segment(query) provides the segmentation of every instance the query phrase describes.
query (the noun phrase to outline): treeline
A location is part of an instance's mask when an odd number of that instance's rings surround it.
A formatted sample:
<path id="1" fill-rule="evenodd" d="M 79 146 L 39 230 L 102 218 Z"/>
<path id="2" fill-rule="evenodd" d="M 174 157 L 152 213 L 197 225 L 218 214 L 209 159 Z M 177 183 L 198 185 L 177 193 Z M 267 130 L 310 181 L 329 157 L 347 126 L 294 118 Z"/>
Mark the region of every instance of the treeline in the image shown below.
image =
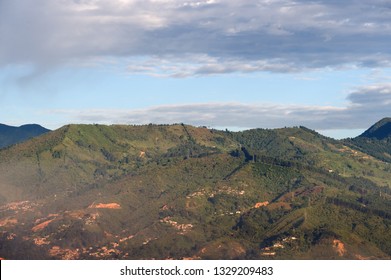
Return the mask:
<path id="1" fill-rule="evenodd" d="M 166 153 L 162 155 L 162 158 L 181 157 L 184 159 L 193 158 L 198 158 L 212 155 L 220 153 L 219 149 L 205 146 L 196 143 L 191 141 L 192 142 L 189 142 L 183 143 L 179 145 L 169 149 Z"/>
<path id="2" fill-rule="evenodd" d="M 344 207 L 358 211 L 363 213 L 372 214 L 378 216 L 382 218 L 391 219 L 391 213 L 388 212 L 384 210 L 369 208 L 364 205 L 351 202 L 337 198 L 326 197 L 326 202 L 329 203 L 333 204 L 337 206 Z"/>
<path id="3" fill-rule="evenodd" d="M 344 142 L 345 144 L 370 155 L 379 159 L 385 162 L 391 163 L 391 138 L 387 138 L 382 140 L 380 140 L 373 138 L 359 137 L 351 139 L 345 139 Z"/>

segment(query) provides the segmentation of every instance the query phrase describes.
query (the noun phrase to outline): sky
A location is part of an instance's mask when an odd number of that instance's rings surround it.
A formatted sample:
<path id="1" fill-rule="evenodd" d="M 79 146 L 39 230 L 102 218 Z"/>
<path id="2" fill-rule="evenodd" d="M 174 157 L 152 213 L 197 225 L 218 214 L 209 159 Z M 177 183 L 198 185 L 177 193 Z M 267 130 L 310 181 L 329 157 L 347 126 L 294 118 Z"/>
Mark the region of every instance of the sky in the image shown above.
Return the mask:
<path id="1" fill-rule="evenodd" d="M 355 137 L 382 118 L 391 116 L 391 2 L 384 0 L 348 0 L 344 1 L 324 0 L 199 0 L 193 1 L 161 0 L 0 0 L 0 123 L 17 126 L 28 123 L 37 123 L 53 130 L 69 123 L 138 124 L 156 123 L 160 124 L 183 123 L 222 129 L 241 130 L 252 128 L 273 128 L 302 125 L 334 138 Z"/>

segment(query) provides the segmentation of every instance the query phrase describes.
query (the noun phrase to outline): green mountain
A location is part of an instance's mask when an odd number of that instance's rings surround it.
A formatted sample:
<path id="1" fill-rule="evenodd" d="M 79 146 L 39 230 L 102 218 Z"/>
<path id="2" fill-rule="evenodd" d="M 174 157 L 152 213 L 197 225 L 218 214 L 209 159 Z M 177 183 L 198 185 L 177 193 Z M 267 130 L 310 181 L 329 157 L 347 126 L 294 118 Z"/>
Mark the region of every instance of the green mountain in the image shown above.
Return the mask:
<path id="1" fill-rule="evenodd" d="M 45 133 L 49 131 L 49 130 L 39 125 L 33 124 L 23 125 L 19 127 L 15 127 L 2 124 L 0 124 L 0 149 L 10 145 L 16 144 Z"/>
<path id="2" fill-rule="evenodd" d="M 372 126 L 362 134 L 356 138 L 350 139 L 346 139 L 345 141 L 348 145 L 360 150 L 383 161 L 387 162 L 391 162 L 391 118 L 384 118 Z"/>
<path id="3" fill-rule="evenodd" d="M 0 257 L 8 259 L 266 259 L 389 259 L 391 255 L 391 178 L 388 164 L 343 142 L 328 138 L 304 127 L 269 130 L 255 129 L 242 132 L 221 131 L 181 124 L 135 126 L 69 125 L 0 151 Z"/>

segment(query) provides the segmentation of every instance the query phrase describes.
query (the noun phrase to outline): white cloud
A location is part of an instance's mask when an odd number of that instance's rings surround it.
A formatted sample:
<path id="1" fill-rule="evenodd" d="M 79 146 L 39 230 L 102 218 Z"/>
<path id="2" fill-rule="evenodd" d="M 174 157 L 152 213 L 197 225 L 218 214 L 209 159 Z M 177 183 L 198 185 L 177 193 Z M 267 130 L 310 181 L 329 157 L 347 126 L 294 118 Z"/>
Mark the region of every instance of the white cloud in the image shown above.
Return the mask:
<path id="1" fill-rule="evenodd" d="M 11 64 L 22 64 L 31 63 L 39 69 L 43 69 L 98 57 L 111 57 L 133 59 L 141 57 L 166 61 L 167 72 L 164 76 L 177 75 L 174 71 L 170 72 L 170 68 L 185 68 L 186 75 L 206 75 L 220 73 L 260 71 L 287 72 L 313 68 L 350 66 L 363 67 L 390 67 L 391 51 L 389 47 L 391 24 L 391 10 L 387 1 L 374 0 L 320 1 L 292 0 L 259 1 L 251 0 L 197 0 L 193 1 L 165 0 L 66 0 L 59 1 L 45 0 L 1 0 L 0 5 L 0 67 Z M 146 73 L 159 76 L 166 69 L 152 67 Z M 197 56 L 203 56 L 214 61 L 211 63 L 188 59 Z M 132 68 L 137 72 L 144 66 Z"/>
<path id="2" fill-rule="evenodd" d="M 104 109 L 78 110 L 52 110 L 49 114 L 66 116 L 68 120 L 78 123 L 105 123 L 140 124 L 157 123 L 162 124 L 183 123 L 216 127 L 261 128 L 273 128 L 287 126 L 296 126 L 303 125 L 310 128 L 320 130 L 351 129 L 365 129 L 383 117 L 391 116 L 391 84 L 376 84 L 378 85 L 365 86 L 355 89 L 348 97 L 349 104 L 344 107 L 263 104 L 219 103 L 165 105 L 135 110 L 108 110 Z"/>
<path id="3" fill-rule="evenodd" d="M 287 73 L 299 71 L 294 65 L 278 61 L 265 60 L 245 61 L 238 59 L 221 59 L 202 54 L 194 55 L 185 55 L 181 57 L 169 56 L 162 58 L 156 56 L 139 58 L 133 60 L 128 63 L 127 72 L 131 74 L 139 74 L 163 77 L 170 77 L 183 78 L 193 76 L 201 76 L 219 74 L 242 73 L 251 73 L 264 71 L 271 72 L 280 72 Z"/>

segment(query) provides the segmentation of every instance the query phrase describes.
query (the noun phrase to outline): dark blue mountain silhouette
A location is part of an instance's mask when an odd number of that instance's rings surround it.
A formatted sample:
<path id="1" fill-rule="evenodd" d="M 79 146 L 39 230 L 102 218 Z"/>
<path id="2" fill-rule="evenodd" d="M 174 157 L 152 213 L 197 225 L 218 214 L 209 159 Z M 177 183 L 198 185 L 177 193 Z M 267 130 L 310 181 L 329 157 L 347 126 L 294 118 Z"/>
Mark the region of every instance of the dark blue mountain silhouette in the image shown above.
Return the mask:
<path id="1" fill-rule="evenodd" d="M 51 131 L 41 126 L 36 124 L 29 124 L 23 125 L 19 127 L 9 126 L 4 124 L 0 124 L 0 148 L 2 148 L 18 143 L 22 142 L 29 139 Z"/>

